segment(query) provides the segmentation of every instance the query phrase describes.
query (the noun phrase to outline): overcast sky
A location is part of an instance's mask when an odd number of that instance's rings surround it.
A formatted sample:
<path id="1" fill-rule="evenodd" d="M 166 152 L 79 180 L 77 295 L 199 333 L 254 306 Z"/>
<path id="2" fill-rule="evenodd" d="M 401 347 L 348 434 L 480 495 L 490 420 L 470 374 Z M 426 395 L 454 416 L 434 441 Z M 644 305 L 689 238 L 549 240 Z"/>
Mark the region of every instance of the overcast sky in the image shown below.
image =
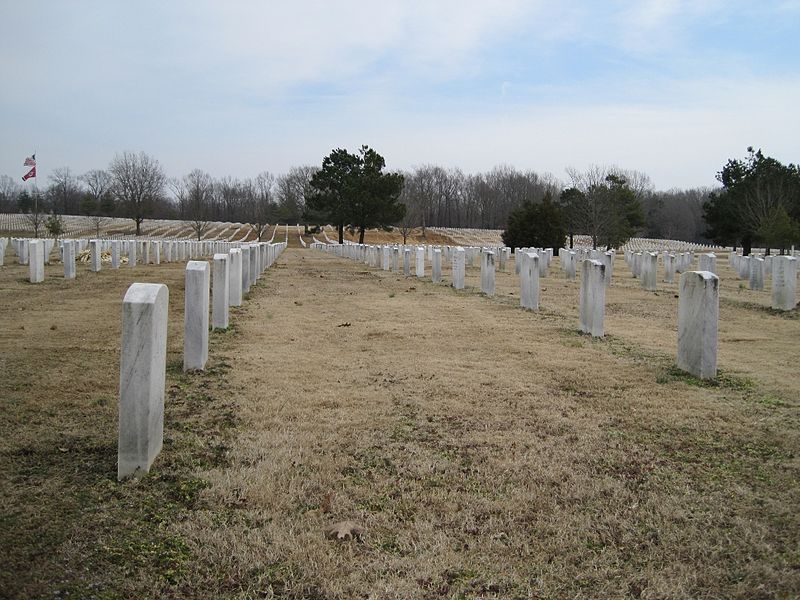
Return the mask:
<path id="1" fill-rule="evenodd" d="M 38 1 L 0 0 L 0 173 L 22 177 L 24 157 L 36 151 L 41 186 L 53 168 L 67 166 L 76 172 L 106 167 L 116 152 L 142 150 L 158 159 L 171 177 L 199 167 L 217 176 L 251 177 L 264 170 L 278 174 L 297 164 L 318 164 L 333 147 L 354 150 L 366 143 L 383 155 L 390 170 L 431 163 L 477 173 L 502 163 L 566 178 L 564 168 L 604 164 L 645 171 L 658 189 L 715 185 L 714 175 L 730 157 L 741 157 L 750 144 L 787 163 L 800 161 L 800 1 L 662 0 L 590 2 L 570 1 L 333 1 Z"/>

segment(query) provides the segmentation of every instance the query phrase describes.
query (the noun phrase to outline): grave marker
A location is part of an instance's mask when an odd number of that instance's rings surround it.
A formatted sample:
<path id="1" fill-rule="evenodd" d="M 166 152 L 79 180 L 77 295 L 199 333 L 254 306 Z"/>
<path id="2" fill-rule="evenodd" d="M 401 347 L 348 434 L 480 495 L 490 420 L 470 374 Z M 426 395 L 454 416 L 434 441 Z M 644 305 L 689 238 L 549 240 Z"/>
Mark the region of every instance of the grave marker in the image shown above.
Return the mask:
<path id="1" fill-rule="evenodd" d="M 100 240 L 90 240 L 90 271 L 95 272 L 99 272 L 101 269 L 101 251 Z"/>
<path id="2" fill-rule="evenodd" d="M 183 370 L 204 370 L 208 357 L 209 311 L 209 293 L 210 283 L 209 264 L 205 261 L 189 261 L 186 267 L 185 276 L 184 353 Z"/>
<path id="3" fill-rule="evenodd" d="M 64 278 L 69 280 L 70 279 L 76 279 L 76 271 L 75 256 L 77 243 L 71 240 L 67 240 L 63 242 L 62 251 L 62 258 L 64 269 Z"/>
<path id="4" fill-rule="evenodd" d="M 454 250 L 452 261 L 452 276 L 453 282 L 452 284 L 455 289 L 464 289 L 465 285 L 465 274 L 466 252 L 464 248 L 459 247 Z"/>
<path id="5" fill-rule="evenodd" d="M 772 309 L 787 311 L 794 309 L 797 304 L 796 296 L 797 282 L 797 266 L 798 262 L 796 258 L 788 256 L 775 256 L 772 262 L 773 269 L 772 290 Z"/>
<path id="6" fill-rule="evenodd" d="M 166 357 L 168 302 L 168 288 L 161 284 L 134 283 L 129 288 L 123 300 L 123 316 L 120 379 L 118 455 L 118 479 L 122 480 L 140 470 L 146 473 L 162 448 Z"/>
<path id="7" fill-rule="evenodd" d="M 416 250 L 416 276 L 419 278 L 423 278 L 425 275 L 425 248 L 420 246 Z"/>
<path id="8" fill-rule="evenodd" d="M 215 329 L 227 329 L 229 325 L 229 315 L 230 273 L 229 269 L 230 255 L 228 254 L 219 253 L 213 255 L 213 280 L 212 293 L 213 297 L 212 310 L 212 327 Z"/>
<path id="9" fill-rule="evenodd" d="M 539 306 L 539 270 L 540 258 L 538 254 L 534 252 L 520 252 L 515 255 L 520 267 L 520 284 L 521 288 L 520 303 L 523 308 L 534 310 L 538 310 Z"/>
<path id="10" fill-rule="evenodd" d="M 237 307 L 242 305 L 243 296 L 242 269 L 243 256 L 240 248 L 232 248 L 229 252 L 230 257 L 229 272 L 229 305 Z"/>
<path id="11" fill-rule="evenodd" d="M 605 265 L 597 260 L 584 260 L 581 265 L 580 309 L 579 330 L 585 333 L 589 333 L 594 337 L 604 337 L 604 322 L 606 279 Z"/>
<path id="12" fill-rule="evenodd" d="M 28 252 L 29 279 L 30 283 L 40 283 L 44 281 L 44 244 L 42 240 L 35 239 L 26 244 Z"/>
<path id="13" fill-rule="evenodd" d="M 703 271 L 687 271 L 681 275 L 679 283 L 678 333 L 677 367 L 702 379 L 714 378 L 716 374 L 717 352 L 717 337 L 719 306 L 719 278 L 711 272 Z"/>
<path id="14" fill-rule="evenodd" d="M 495 256 L 494 252 L 488 250 L 482 254 L 481 269 L 481 292 L 488 296 L 493 296 L 495 293 Z"/>
<path id="15" fill-rule="evenodd" d="M 442 263 L 442 253 L 441 249 L 436 248 L 433 252 L 432 269 L 432 279 L 433 283 L 441 283 L 442 279 L 442 273 L 441 269 Z"/>

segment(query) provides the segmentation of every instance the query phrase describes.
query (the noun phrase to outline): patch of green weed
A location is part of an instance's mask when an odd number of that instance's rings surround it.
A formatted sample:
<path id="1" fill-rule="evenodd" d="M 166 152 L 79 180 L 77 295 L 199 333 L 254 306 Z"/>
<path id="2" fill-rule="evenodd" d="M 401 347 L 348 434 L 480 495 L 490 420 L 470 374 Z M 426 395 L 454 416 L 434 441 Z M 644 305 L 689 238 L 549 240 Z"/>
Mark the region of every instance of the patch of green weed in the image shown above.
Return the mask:
<path id="1" fill-rule="evenodd" d="M 752 379 L 720 371 L 718 371 L 717 376 L 713 378 L 705 379 L 700 378 L 680 369 L 673 364 L 656 377 L 656 382 L 660 384 L 665 384 L 681 382 L 698 387 L 709 388 L 722 388 L 740 391 L 746 391 L 754 389 L 755 385 Z"/>

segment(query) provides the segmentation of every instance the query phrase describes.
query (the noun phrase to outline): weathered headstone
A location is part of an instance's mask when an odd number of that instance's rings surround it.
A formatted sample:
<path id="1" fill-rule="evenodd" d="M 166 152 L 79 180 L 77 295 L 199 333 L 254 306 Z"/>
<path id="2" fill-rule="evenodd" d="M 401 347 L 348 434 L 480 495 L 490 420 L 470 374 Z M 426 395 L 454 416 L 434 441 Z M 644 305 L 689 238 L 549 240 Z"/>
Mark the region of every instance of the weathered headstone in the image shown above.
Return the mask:
<path id="1" fill-rule="evenodd" d="M 62 253 L 62 258 L 64 269 L 64 279 L 76 279 L 76 266 L 75 262 L 76 248 L 76 242 L 71 240 L 66 240 L 63 242 Z"/>
<path id="2" fill-rule="evenodd" d="M 577 256 L 576 252 L 572 251 L 568 251 L 564 253 L 564 265 L 565 275 L 566 279 L 570 280 L 574 280 L 576 276 L 576 272 Z"/>
<path id="3" fill-rule="evenodd" d="M 797 266 L 798 262 L 796 258 L 788 256 L 775 256 L 772 262 L 773 271 L 772 282 L 772 309 L 785 311 L 794 309 L 797 304 Z"/>
<path id="4" fill-rule="evenodd" d="M 597 260 L 584 260 L 581 265 L 580 310 L 579 327 L 580 331 L 590 334 L 594 337 L 603 337 L 604 331 L 605 293 L 606 289 L 605 276 L 605 265 Z"/>
<path id="5" fill-rule="evenodd" d="M 212 316 L 212 327 L 215 329 L 226 329 L 229 325 L 229 299 L 230 275 L 229 268 L 230 254 L 219 253 L 213 255 Z"/>
<path id="6" fill-rule="evenodd" d="M 640 271 L 641 283 L 641 287 L 647 291 L 657 291 L 657 276 L 658 254 L 656 253 L 646 252 L 641 255 L 641 267 Z"/>
<path id="7" fill-rule="evenodd" d="M 403 254 L 403 272 L 405 276 L 409 276 L 411 273 L 411 252 L 412 252 L 410 248 L 405 248 Z"/>
<path id="8" fill-rule="evenodd" d="M 243 296 L 250 291 L 251 284 L 250 277 L 250 249 L 249 245 L 244 245 L 240 248 L 241 254 L 241 276 L 242 294 Z"/>
<path id="9" fill-rule="evenodd" d="M 612 280 L 614 269 L 614 263 L 615 255 L 613 251 L 606 251 L 599 254 L 599 259 L 605 266 L 605 281 L 606 287 L 610 285 Z"/>
<path id="10" fill-rule="evenodd" d="M 250 250 L 249 275 L 249 279 L 251 286 L 253 285 L 258 281 L 260 272 L 258 268 L 258 254 L 259 248 L 257 244 L 252 244 L 249 246 Z"/>
<path id="11" fill-rule="evenodd" d="M 481 292 L 488 296 L 493 296 L 495 293 L 495 253 L 491 251 L 486 251 L 482 254 L 481 269 Z"/>
<path id="12" fill-rule="evenodd" d="M 676 257 L 672 254 L 663 254 L 664 265 L 664 269 L 665 273 L 664 280 L 667 283 L 674 283 L 674 278 L 676 270 Z"/>
<path id="13" fill-rule="evenodd" d="M 20 265 L 29 265 L 29 258 L 30 240 L 19 240 L 16 249 L 18 256 L 18 261 Z"/>
<path id="14" fill-rule="evenodd" d="M 162 448 L 166 358 L 168 302 L 168 288 L 161 284 L 134 283 L 129 288 L 123 300 L 122 349 L 121 353 L 120 376 L 118 462 L 118 479 L 123 479 L 139 471 L 148 472 L 152 463 Z"/>
<path id="15" fill-rule="evenodd" d="M 209 264 L 205 261 L 188 261 L 185 272 L 184 356 L 183 370 L 204 370 L 208 357 L 209 313 L 209 299 L 210 281 Z"/>
<path id="16" fill-rule="evenodd" d="M 416 248 L 416 275 L 419 279 L 425 276 L 425 248 L 421 246 Z"/>
<path id="17" fill-rule="evenodd" d="M 117 240 L 113 240 L 111 243 L 111 269 L 118 269 L 120 265 L 120 250 L 121 242 Z"/>
<path id="18" fill-rule="evenodd" d="M 30 283 L 40 283 L 44 281 L 44 244 L 42 240 L 37 239 L 29 241 L 26 245 L 28 253 L 29 279 Z"/>
<path id="19" fill-rule="evenodd" d="M 716 255 L 712 253 L 699 254 L 698 265 L 698 271 L 708 271 L 717 274 L 716 263 Z"/>
<path id="20" fill-rule="evenodd" d="M 100 240 L 90 240 L 90 271 L 95 272 L 99 272 L 101 269 L 101 245 Z"/>
<path id="21" fill-rule="evenodd" d="M 240 248 L 232 248 L 229 252 L 230 257 L 229 270 L 229 305 L 236 307 L 241 306 L 243 298 L 242 271 L 242 266 L 243 256 Z"/>
<path id="22" fill-rule="evenodd" d="M 441 283 L 442 279 L 442 253 L 441 249 L 437 248 L 433 250 L 432 269 L 432 279 L 433 283 Z"/>
<path id="23" fill-rule="evenodd" d="M 55 244 L 55 239 L 48 239 L 46 238 L 43 240 L 44 244 L 44 261 L 46 265 L 50 265 L 50 256 L 52 251 Z"/>
<path id="24" fill-rule="evenodd" d="M 754 290 L 762 291 L 764 288 L 764 259 L 751 256 L 749 262 L 750 266 L 749 281 L 749 289 Z"/>
<path id="25" fill-rule="evenodd" d="M 455 289 L 464 289 L 465 285 L 465 275 L 466 253 L 465 249 L 461 247 L 457 247 L 453 253 L 452 264 L 452 284 Z"/>
<path id="26" fill-rule="evenodd" d="M 679 283 L 678 333 L 677 367 L 702 379 L 712 378 L 716 377 L 718 320 L 719 310 L 719 278 L 711 272 L 703 271 L 687 271 L 681 275 Z"/>
<path id="27" fill-rule="evenodd" d="M 385 245 L 380 248 L 381 252 L 382 268 L 385 272 L 390 270 L 390 262 L 391 254 L 390 256 L 391 248 Z"/>
<path id="28" fill-rule="evenodd" d="M 128 267 L 135 267 L 137 264 L 137 245 L 135 241 L 132 240 L 127 242 L 128 260 Z"/>
<path id="29" fill-rule="evenodd" d="M 520 284 L 521 288 L 520 303 L 523 308 L 534 310 L 538 310 L 539 306 L 539 266 L 540 258 L 538 254 L 534 252 L 519 252 L 515 254 L 515 259 L 518 263 L 520 268 Z"/>

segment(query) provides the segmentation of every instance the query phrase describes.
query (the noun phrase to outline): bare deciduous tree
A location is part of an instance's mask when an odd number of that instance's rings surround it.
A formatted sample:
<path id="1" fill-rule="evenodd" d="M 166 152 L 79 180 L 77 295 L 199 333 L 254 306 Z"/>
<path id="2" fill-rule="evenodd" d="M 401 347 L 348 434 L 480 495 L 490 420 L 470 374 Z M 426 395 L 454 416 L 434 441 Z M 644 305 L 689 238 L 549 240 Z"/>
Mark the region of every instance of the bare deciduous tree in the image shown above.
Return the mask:
<path id="1" fill-rule="evenodd" d="M 213 190 L 213 180 L 209 174 L 196 168 L 183 178 L 183 187 L 185 191 L 186 205 L 191 226 L 198 240 L 201 240 L 210 225 L 210 216 L 212 212 Z"/>
<path id="2" fill-rule="evenodd" d="M 25 213 L 25 219 L 34 231 L 34 237 L 39 237 L 40 230 L 44 225 L 47 217 L 46 208 L 46 203 L 39 192 L 35 187 L 31 194 L 32 202 L 29 212 Z"/>
<path id="3" fill-rule="evenodd" d="M 0 178 L 0 212 L 13 212 L 16 208 L 18 197 L 21 191 L 21 186 L 12 177 L 3 174 Z"/>
<path id="4" fill-rule="evenodd" d="M 111 198 L 112 180 L 111 176 L 106 170 L 96 169 L 87 172 L 80 177 L 86 188 L 86 196 L 91 199 L 95 209 L 90 214 L 110 216 L 113 210 L 113 202 L 108 202 Z"/>
<path id="5" fill-rule="evenodd" d="M 279 216 L 284 221 L 297 223 L 302 219 L 306 206 L 306 198 L 310 193 L 310 182 L 318 167 L 306 165 L 298 167 L 293 167 L 286 173 L 276 178 L 275 195 Z"/>
<path id="6" fill-rule="evenodd" d="M 78 212 L 81 194 L 80 181 L 71 171 L 68 167 L 62 167 L 54 170 L 48 178 L 50 182 L 47 192 L 51 200 L 52 206 L 63 214 L 74 214 Z"/>
<path id="7" fill-rule="evenodd" d="M 135 223 L 137 236 L 141 234 L 141 223 L 152 215 L 155 205 L 162 197 L 166 181 L 163 170 L 159 162 L 143 152 L 137 154 L 130 152 L 125 152 L 121 155 L 117 155 L 111 163 L 108 169 L 112 179 L 114 193 L 129 218 L 133 219 Z"/>
<path id="8" fill-rule="evenodd" d="M 270 173 L 262 171 L 246 189 L 246 201 L 249 208 L 248 213 L 249 224 L 252 230 L 257 236 L 258 241 L 262 241 L 262 238 L 266 232 L 269 220 L 273 217 L 277 216 L 276 206 L 274 200 L 274 193 L 275 177 Z"/>

